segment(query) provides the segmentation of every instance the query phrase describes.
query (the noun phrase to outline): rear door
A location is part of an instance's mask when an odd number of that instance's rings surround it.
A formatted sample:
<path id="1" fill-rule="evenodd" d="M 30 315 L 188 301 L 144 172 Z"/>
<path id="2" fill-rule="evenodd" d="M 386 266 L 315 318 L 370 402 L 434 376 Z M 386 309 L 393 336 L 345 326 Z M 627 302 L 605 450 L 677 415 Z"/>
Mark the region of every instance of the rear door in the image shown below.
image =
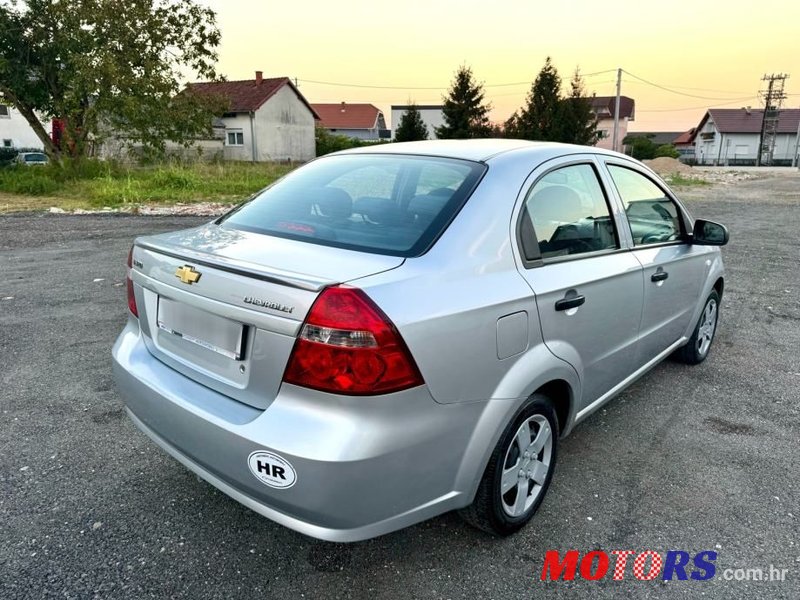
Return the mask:
<path id="1" fill-rule="evenodd" d="M 642 365 L 657 357 L 682 337 L 690 325 L 690 320 L 698 301 L 710 264 L 706 264 L 710 250 L 689 243 L 690 220 L 684 210 L 656 180 L 633 163 L 608 160 L 606 164 L 612 183 L 612 191 L 617 194 L 625 210 L 625 221 L 630 229 L 633 246 L 633 254 L 643 267 L 644 283 L 644 302 L 638 352 L 636 362 Z"/>
<path id="2" fill-rule="evenodd" d="M 516 233 L 522 261 L 520 271 L 534 292 L 544 340 L 551 352 L 573 365 L 582 378 L 583 394 L 578 411 L 602 397 L 633 371 L 643 299 L 642 266 L 627 249 L 627 244 L 619 234 L 617 222 L 619 209 L 605 194 L 598 175 L 598 166 L 590 155 L 552 161 L 531 175 L 518 220 Z"/>

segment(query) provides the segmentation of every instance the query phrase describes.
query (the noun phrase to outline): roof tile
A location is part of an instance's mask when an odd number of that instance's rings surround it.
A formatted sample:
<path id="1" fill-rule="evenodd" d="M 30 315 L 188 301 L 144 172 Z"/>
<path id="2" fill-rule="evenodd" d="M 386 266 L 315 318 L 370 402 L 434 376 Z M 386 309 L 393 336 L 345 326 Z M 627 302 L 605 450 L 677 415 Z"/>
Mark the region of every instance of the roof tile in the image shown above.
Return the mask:
<path id="1" fill-rule="evenodd" d="M 374 129 L 381 111 L 372 104 L 354 104 L 342 102 L 340 103 L 316 103 L 311 105 L 320 117 L 320 125 L 329 129 Z"/>
<path id="2" fill-rule="evenodd" d="M 730 109 L 710 108 L 703 122 L 710 116 L 720 133 L 760 133 L 761 129 L 764 111 L 763 109 Z M 782 109 L 779 115 L 777 133 L 788 133 L 793 134 L 797 132 L 800 121 L 800 109 Z"/>
<path id="3" fill-rule="evenodd" d="M 602 113 L 608 118 L 609 114 L 613 118 L 615 110 L 615 96 L 594 96 L 590 98 L 592 106 L 592 110 L 599 116 L 603 116 Z M 620 96 L 620 106 L 619 117 L 633 120 L 635 115 L 635 100 L 626 96 Z"/>
<path id="4" fill-rule="evenodd" d="M 232 81 L 189 83 L 188 89 L 198 94 L 218 96 L 229 100 L 228 112 L 238 113 L 256 111 L 285 85 L 289 85 L 299 98 L 314 114 L 315 118 L 319 118 L 312 107 L 291 82 L 288 77 L 279 77 L 275 78 L 262 78 L 259 84 L 256 79 Z"/>

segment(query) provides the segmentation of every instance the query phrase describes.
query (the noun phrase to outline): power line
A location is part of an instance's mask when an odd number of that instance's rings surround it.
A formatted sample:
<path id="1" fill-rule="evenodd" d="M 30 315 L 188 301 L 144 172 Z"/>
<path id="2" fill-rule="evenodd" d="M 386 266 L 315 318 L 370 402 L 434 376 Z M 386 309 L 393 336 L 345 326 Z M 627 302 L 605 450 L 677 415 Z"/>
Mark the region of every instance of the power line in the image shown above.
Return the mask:
<path id="1" fill-rule="evenodd" d="M 298 78 L 297 80 L 302 83 L 333 86 L 338 87 L 345 87 L 375 89 L 408 90 L 435 90 L 439 91 L 449 89 L 449 86 L 430 87 L 420 86 L 375 85 L 325 81 Z M 499 87 L 509 87 L 522 85 L 531 86 L 532 80 L 526 81 L 512 82 L 493 84 L 485 84 L 482 86 L 488 88 Z M 580 75 L 584 78 L 600 75 L 614 71 L 614 69 L 584 74 Z"/>
<path id="2" fill-rule="evenodd" d="M 692 87 L 669 84 L 661 84 L 666 87 L 680 89 L 692 90 L 697 91 L 704 91 L 713 92 L 721 94 L 744 94 L 749 93 L 744 91 L 730 91 L 707 88 Z M 638 84 L 642 84 L 645 82 L 637 81 L 630 81 L 627 83 Z"/>
<path id="3" fill-rule="evenodd" d="M 519 91 L 515 92 L 511 92 L 496 94 L 492 94 L 491 98 L 503 97 L 514 96 L 518 96 L 529 93 L 526 91 Z M 605 80 L 600 82 L 594 82 L 588 86 L 590 88 L 602 85 L 615 83 L 615 80 Z"/>
<path id="4" fill-rule="evenodd" d="M 637 113 L 666 112 L 677 112 L 713 108 L 706 105 L 701 106 L 689 107 L 684 108 L 670 109 L 663 108 L 659 109 L 654 109 L 636 110 Z M 718 106 L 727 106 L 739 103 L 746 100 L 754 100 L 758 98 L 756 96 L 752 96 L 733 100 L 733 101 L 718 104 Z"/>
<path id="5" fill-rule="evenodd" d="M 653 82 L 638 76 L 624 69 L 625 73 L 638 80 L 644 83 L 665 91 L 675 94 L 695 98 L 709 100 L 715 100 L 727 101 L 734 100 L 736 99 L 728 98 L 710 97 L 692 94 L 675 90 L 670 88 Z"/>

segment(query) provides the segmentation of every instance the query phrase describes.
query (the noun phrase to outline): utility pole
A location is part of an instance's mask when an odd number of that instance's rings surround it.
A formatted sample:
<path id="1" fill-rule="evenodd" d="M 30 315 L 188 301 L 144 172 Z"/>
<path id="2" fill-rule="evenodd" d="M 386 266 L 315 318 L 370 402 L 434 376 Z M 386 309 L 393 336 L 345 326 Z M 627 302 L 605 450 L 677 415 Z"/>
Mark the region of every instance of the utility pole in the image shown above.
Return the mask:
<path id="1" fill-rule="evenodd" d="M 618 151 L 619 133 L 619 121 L 620 103 L 621 91 L 622 69 L 618 68 L 617 72 L 616 93 L 614 113 L 614 121 L 612 143 L 612 150 Z"/>
<path id="2" fill-rule="evenodd" d="M 758 92 L 764 99 L 765 104 L 756 159 L 756 166 L 767 165 L 772 163 L 774 149 L 780 112 L 783 101 L 787 98 L 783 88 L 788 75 L 783 74 L 763 75 L 762 81 L 767 81 L 767 89 Z"/>

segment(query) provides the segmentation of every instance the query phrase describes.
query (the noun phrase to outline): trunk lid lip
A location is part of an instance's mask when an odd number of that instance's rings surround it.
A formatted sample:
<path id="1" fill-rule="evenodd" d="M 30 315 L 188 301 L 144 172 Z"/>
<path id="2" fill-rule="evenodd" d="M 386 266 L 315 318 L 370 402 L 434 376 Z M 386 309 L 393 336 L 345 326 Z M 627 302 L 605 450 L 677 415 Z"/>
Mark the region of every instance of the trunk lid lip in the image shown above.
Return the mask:
<path id="1" fill-rule="evenodd" d="M 398 268 L 407 260 L 397 256 L 399 262 L 395 265 L 352 277 L 339 279 L 328 277 L 321 277 L 268 267 L 248 261 L 228 257 L 218 254 L 200 251 L 188 247 L 155 242 L 152 238 L 139 238 L 135 240 L 134 246 L 166 256 L 234 274 L 306 291 L 318 292 L 329 286 L 348 282 Z"/>

